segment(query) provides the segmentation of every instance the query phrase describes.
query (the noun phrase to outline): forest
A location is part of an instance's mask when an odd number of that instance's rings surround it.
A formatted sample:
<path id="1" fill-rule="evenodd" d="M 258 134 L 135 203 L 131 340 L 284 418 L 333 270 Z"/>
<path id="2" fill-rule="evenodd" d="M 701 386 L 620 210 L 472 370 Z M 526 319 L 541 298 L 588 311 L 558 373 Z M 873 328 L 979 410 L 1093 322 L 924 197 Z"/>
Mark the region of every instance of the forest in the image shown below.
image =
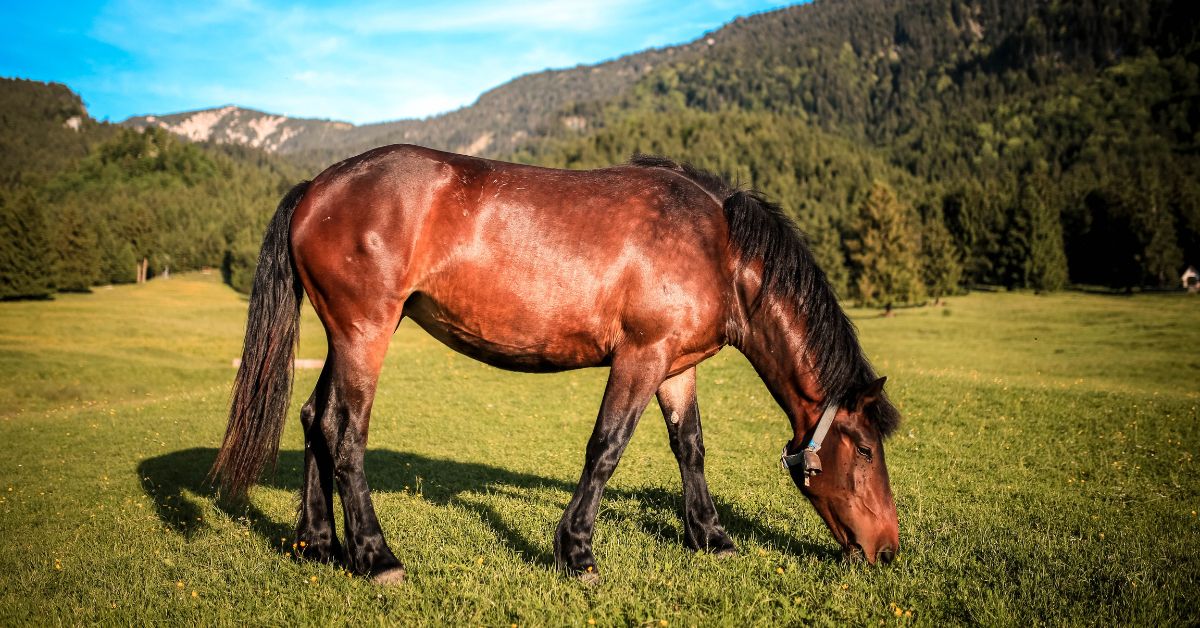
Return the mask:
<path id="1" fill-rule="evenodd" d="M 507 141 L 496 143 L 485 156 L 556 167 L 591 168 L 621 163 L 637 152 L 658 153 L 720 173 L 781 203 L 801 228 L 842 298 L 868 305 L 917 304 L 980 286 L 1051 291 L 1073 286 L 1126 291 L 1172 287 L 1187 264 L 1200 265 L 1200 8 L 1185 0 L 1082 0 L 1075 2 L 1019 0 L 817 1 L 740 19 L 687 45 L 633 57 L 647 62 L 621 74 L 605 73 L 607 90 L 588 88 L 579 69 L 534 75 L 544 90 L 518 93 L 502 86 L 472 107 L 483 113 L 509 103 L 523 115 L 504 119 Z M 264 222 L 289 184 L 363 147 L 346 146 L 317 153 L 273 154 L 227 144 L 192 144 L 158 129 L 139 130 L 92 121 L 77 96 L 63 86 L 5 79 L 0 82 L 0 298 L 46 297 L 54 292 L 136 280 L 137 263 L 145 259 L 150 274 L 206 267 L 221 268 L 231 286 L 245 291 Z M 495 130 L 471 108 L 406 125 L 438 130 L 427 142 L 439 148 Z M 518 117 L 527 128 L 508 134 Z"/>
<path id="2" fill-rule="evenodd" d="M 517 154 L 517 158 L 553 166 L 592 167 L 615 162 L 635 151 L 662 153 L 720 172 L 779 199 L 812 241 L 820 262 L 845 295 L 865 303 L 916 302 L 975 285 L 1054 290 L 1073 284 L 1126 290 L 1175 286 L 1185 265 L 1200 263 L 1200 82 L 1196 3 L 1149 0 L 1057 2 L 861 1 L 819 2 L 740 20 L 712 35 L 717 43 L 705 57 L 659 68 L 617 101 L 577 107 L 594 118 L 587 134 L 560 129 Z"/>
<path id="3" fill-rule="evenodd" d="M 0 181 L 0 298 L 45 298 L 58 291 L 88 291 L 92 286 L 135 282 L 139 273 L 151 276 L 204 268 L 220 269 L 229 284 L 248 292 L 262 232 L 278 199 L 303 174 L 298 168 L 262 152 L 231 145 L 194 145 L 155 128 L 142 131 L 92 121 L 87 115 L 78 96 L 62 86 L 8 79 L 0 83 L 0 169 L 5 175 Z"/>

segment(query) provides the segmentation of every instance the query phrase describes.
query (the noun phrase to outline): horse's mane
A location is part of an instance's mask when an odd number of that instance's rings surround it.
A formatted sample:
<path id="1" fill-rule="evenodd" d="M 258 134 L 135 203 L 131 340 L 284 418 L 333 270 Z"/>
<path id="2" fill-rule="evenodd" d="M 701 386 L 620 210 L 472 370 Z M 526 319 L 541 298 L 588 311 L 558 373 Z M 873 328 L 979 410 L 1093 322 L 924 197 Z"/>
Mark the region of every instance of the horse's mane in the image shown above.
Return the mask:
<path id="1" fill-rule="evenodd" d="M 762 288 L 753 308 L 757 308 L 766 296 L 792 305 L 806 322 L 806 349 L 816 368 L 818 381 L 826 396 L 842 405 L 849 404 L 853 393 L 877 378 L 859 343 L 854 326 L 841 307 L 825 275 L 816 262 L 803 235 L 778 204 L 771 202 L 760 192 L 734 186 L 718 175 L 660 156 L 636 154 L 628 162 L 635 166 L 662 168 L 674 171 L 686 177 L 722 201 L 732 243 L 744 261 L 762 260 Z M 868 411 L 869 416 L 884 437 L 893 432 L 899 424 L 900 414 L 884 395 Z"/>

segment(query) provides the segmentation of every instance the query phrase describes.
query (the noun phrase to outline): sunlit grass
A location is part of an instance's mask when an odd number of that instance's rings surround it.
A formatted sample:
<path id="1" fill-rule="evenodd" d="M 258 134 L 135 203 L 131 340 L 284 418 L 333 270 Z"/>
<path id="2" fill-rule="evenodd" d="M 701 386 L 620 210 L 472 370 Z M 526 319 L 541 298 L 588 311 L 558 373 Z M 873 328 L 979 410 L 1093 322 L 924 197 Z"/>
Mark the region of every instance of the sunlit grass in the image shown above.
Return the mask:
<path id="1" fill-rule="evenodd" d="M 551 567 L 551 533 L 574 485 L 605 377 L 603 369 L 540 376 L 505 373 L 456 355 L 407 322 L 396 334 L 376 401 L 367 466 L 382 524 L 412 577 L 403 587 L 380 588 L 332 567 L 294 562 L 288 555 L 301 460 L 298 422 L 290 418 L 277 473 L 255 492 L 248 510 L 221 510 L 204 476 L 223 432 L 232 360 L 239 352 L 246 302 L 210 277 L 194 275 L 38 303 L 0 303 L 0 436 L 7 445 L 0 461 L 0 597 L 0 623 L 251 624 L 415 623 L 554 625 L 810 623 L 1080 623 L 1194 624 L 1200 621 L 1199 480 L 1194 462 L 1200 437 L 1200 300 L 1179 295 L 1116 297 L 1088 295 L 976 294 L 882 319 L 873 311 L 853 311 L 867 349 L 905 413 L 905 424 L 888 444 L 887 459 L 900 509 L 902 550 L 897 563 L 879 570 L 842 562 L 824 526 L 776 466 L 777 450 L 787 436 L 785 420 L 743 357 L 728 349 L 700 368 L 700 397 L 709 454 L 708 476 L 723 519 L 742 550 L 737 559 L 721 560 L 683 550 L 678 475 L 656 407 L 651 406 L 606 495 L 594 540 L 605 581 L 593 589 L 560 577 Z M 323 356 L 322 328 L 306 311 L 300 357 Z M 316 372 L 299 371 L 293 411 L 311 390 Z"/>

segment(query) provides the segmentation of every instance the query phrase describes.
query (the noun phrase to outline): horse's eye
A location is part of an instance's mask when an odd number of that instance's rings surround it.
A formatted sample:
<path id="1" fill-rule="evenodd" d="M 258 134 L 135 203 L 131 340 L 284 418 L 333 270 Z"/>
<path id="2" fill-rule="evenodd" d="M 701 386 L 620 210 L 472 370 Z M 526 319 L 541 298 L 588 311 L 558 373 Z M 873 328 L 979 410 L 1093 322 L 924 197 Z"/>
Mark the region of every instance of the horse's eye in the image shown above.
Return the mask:
<path id="1" fill-rule="evenodd" d="M 870 448 L 862 446 L 858 446 L 857 449 L 858 454 L 862 456 L 869 461 L 873 460 L 872 459 L 872 452 Z"/>

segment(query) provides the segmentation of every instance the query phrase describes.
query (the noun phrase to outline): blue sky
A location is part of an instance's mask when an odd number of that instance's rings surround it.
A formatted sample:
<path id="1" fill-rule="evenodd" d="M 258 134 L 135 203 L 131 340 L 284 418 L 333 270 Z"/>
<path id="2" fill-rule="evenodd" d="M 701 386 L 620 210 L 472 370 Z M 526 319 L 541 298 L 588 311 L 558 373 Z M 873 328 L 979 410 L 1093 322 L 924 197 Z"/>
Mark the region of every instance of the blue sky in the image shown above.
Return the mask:
<path id="1" fill-rule="evenodd" d="M 81 94 L 93 117 L 118 121 L 134 114 L 167 113 L 232 104 L 293 116 L 331 118 L 359 123 L 427 116 L 469 104 L 482 92 L 522 73 L 600 61 L 643 49 L 689 41 L 737 17 L 791 4 L 766 0 L 703 0 L 692 2 L 657 0 L 610 0 L 595 2 L 572 0 L 461 0 L 450 2 L 350 2 L 290 4 L 268 0 L 219 0 L 178 3 L 117 0 L 105 3 L 7 2 L 0 14 L 0 76 L 62 82 Z"/>

